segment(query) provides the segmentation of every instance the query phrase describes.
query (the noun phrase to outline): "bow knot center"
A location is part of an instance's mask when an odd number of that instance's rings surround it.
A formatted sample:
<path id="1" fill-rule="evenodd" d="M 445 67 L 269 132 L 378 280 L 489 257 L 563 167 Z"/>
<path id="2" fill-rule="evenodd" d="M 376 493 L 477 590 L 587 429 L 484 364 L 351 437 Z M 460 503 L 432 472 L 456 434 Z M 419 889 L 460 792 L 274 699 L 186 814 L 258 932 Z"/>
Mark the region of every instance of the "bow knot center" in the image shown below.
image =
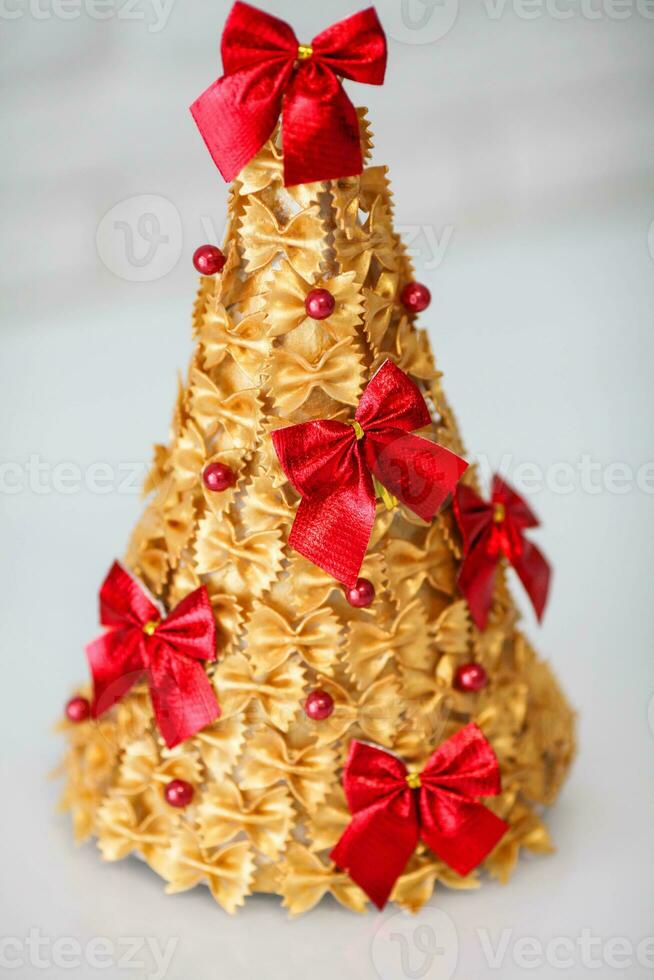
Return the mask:
<path id="1" fill-rule="evenodd" d="M 416 772 L 409 772 L 406 776 L 406 781 L 408 785 L 411 789 L 420 789 L 422 785 L 420 773 Z"/>
<path id="2" fill-rule="evenodd" d="M 306 61 L 312 58 L 313 54 L 313 48 L 311 45 L 299 44 L 297 52 L 297 60 L 301 62 Z"/>
<path id="3" fill-rule="evenodd" d="M 354 430 L 357 441 L 363 440 L 365 433 L 362 427 L 358 421 L 354 420 L 350 422 L 350 424 Z"/>
<path id="4" fill-rule="evenodd" d="M 148 636 L 152 636 L 155 632 L 157 628 L 160 624 L 160 621 L 156 620 L 150 620 L 144 624 L 142 628 L 144 633 Z"/>
<path id="5" fill-rule="evenodd" d="M 505 521 L 506 517 L 506 509 L 504 503 L 498 502 L 494 505 L 493 518 L 493 522 L 496 524 L 501 524 Z"/>

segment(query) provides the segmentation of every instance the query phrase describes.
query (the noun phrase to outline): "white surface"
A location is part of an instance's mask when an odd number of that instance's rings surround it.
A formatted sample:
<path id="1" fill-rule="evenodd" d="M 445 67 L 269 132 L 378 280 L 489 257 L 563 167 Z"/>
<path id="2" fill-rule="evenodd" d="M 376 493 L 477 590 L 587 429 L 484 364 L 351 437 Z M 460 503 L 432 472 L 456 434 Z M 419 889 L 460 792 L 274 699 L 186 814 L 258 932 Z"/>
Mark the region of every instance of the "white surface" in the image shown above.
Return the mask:
<path id="1" fill-rule="evenodd" d="M 431 905 L 415 921 L 389 911 L 359 918 L 330 903 L 291 923 L 275 899 L 251 898 L 236 919 L 226 917 L 203 890 L 167 899 L 158 878 L 135 861 L 102 866 L 92 846 L 74 849 L 67 820 L 52 813 L 58 789 L 44 777 L 57 761 L 59 745 L 47 729 L 74 684 L 86 674 L 81 646 L 94 634 L 96 590 L 112 558 L 122 550 L 141 503 L 133 492 L 62 492 L 51 469 L 45 494 L 26 486 L 19 494 L 0 493 L 3 672 L 0 694 L 3 793 L 0 935 L 15 941 L 5 954 L 25 960 L 13 976 L 93 977 L 93 965 L 39 967 L 25 940 L 32 929 L 51 941 L 39 951 L 43 962 L 56 958 L 52 940 L 108 938 L 118 945 L 103 977 L 148 976 L 156 970 L 146 947 L 137 970 L 117 962 L 128 937 L 178 941 L 166 975 L 171 980 L 253 977 L 357 980 L 462 977 L 647 977 L 653 972 L 634 951 L 654 930 L 651 878 L 654 739 L 652 492 L 587 492 L 578 477 L 567 495 L 545 488 L 530 498 L 546 524 L 538 539 L 557 566 L 552 601 L 541 631 L 526 614 L 528 629 L 580 710 L 580 758 L 548 822 L 559 849 L 554 858 L 523 861 L 508 888 L 489 883 L 476 894 L 437 890 Z M 651 465 L 654 265 L 647 238 L 654 215 L 654 135 L 652 101 L 654 23 L 635 11 L 625 21 L 582 16 L 524 20 L 511 8 L 494 21 L 482 2 L 467 5 L 447 34 L 435 43 L 391 42 L 389 76 L 385 90 L 357 89 L 355 98 L 370 105 L 379 162 L 390 162 L 399 224 L 412 227 L 419 246 L 428 233 L 450 243 L 440 264 L 424 246 L 415 263 L 435 295 L 426 321 L 471 453 L 484 454 L 494 467 L 511 452 L 510 479 L 518 462 L 536 462 L 552 479 L 552 464 L 593 458 L 606 484 L 608 464 Z M 100 460 L 116 468 L 149 460 L 151 442 L 165 437 L 176 378 L 190 351 L 189 316 L 195 284 L 189 257 L 212 223 L 221 234 L 225 191 L 194 129 L 185 107 L 218 72 L 217 43 L 226 3 L 174 5 L 165 29 L 153 34 L 142 21 L 38 20 L 28 14 L 0 26 L 9 43 L 3 53 L 3 187 L 1 459 L 22 465 L 33 455 L 51 466 L 70 461 L 83 472 Z M 182 218 L 178 265 L 154 282 L 125 282 L 102 266 L 93 244 L 101 216 L 120 201 L 141 194 L 164 195 Z M 322 7 L 275 4 L 305 39 L 324 26 Z M 494 969 L 478 930 L 507 945 L 500 969 Z M 519 940 L 564 941 L 541 960 Z M 378 3 L 381 18 L 401 34 L 395 3 Z M 593 942 L 591 969 L 577 941 L 585 929 Z M 329 5 L 330 21 L 357 8 L 339 0 Z M 615 937 L 633 946 L 632 963 L 626 963 Z M 434 934 L 441 954 L 419 952 Z M 406 937 L 410 959 L 402 963 L 400 932 Z M 565 969 L 551 961 L 552 953 L 573 963 Z"/>

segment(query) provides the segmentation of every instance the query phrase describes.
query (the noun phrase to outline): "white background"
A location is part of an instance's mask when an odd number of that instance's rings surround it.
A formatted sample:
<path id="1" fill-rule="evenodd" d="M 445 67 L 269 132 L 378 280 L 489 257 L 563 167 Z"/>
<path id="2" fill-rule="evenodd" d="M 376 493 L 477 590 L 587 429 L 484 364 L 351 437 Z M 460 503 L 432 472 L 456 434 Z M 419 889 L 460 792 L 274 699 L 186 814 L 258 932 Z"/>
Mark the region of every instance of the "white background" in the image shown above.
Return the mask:
<path id="1" fill-rule="evenodd" d="M 102 977 L 151 976 L 154 960 L 145 948 L 138 970 L 117 964 L 127 937 L 177 940 L 169 980 L 254 977 L 352 980 L 463 977 L 647 977 L 654 967 L 634 951 L 654 930 L 652 887 L 654 764 L 652 373 L 654 293 L 654 4 L 582 0 L 443 2 L 437 6 L 381 0 L 377 9 L 391 36 L 385 88 L 349 87 L 355 101 L 370 105 L 378 163 L 390 164 L 398 223 L 415 236 L 417 274 L 432 287 L 434 302 L 424 318 L 470 450 L 520 484 L 518 464 L 537 463 L 546 481 L 529 499 L 545 521 L 538 539 L 557 567 L 552 601 L 542 630 L 526 610 L 526 627 L 551 662 L 580 713 L 580 756 L 567 787 L 547 820 L 559 849 L 553 858 L 523 861 L 508 888 L 489 883 L 476 894 L 437 890 L 431 905 L 415 921 L 392 911 L 357 918 L 331 902 L 291 923 L 275 898 L 256 897 L 232 920 L 202 890 L 166 899 L 159 879 L 135 862 L 102 866 L 92 845 L 74 848 L 67 819 L 53 814 L 58 789 L 45 778 L 60 748 L 48 728 L 84 671 L 83 644 L 96 633 L 96 591 L 113 557 L 121 554 L 141 502 L 123 487 L 126 465 L 143 470 L 153 441 L 165 439 L 178 369 L 190 355 L 190 312 L 196 283 L 190 255 L 198 244 L 222 233 L 226 192 L 186 108 L 219 73 L 218 40 L 228 6 L 223 0 L 174 0 L 167 19 L 145 0 L 99 21 L 90 0 L 53 8 L 50 0 L 2 0 L 2 354 L 0 450 L 3 466 L 0 595 L 2 603 L 0 935 L 14 976 L 95 977 L 92 962 L 57 966 L 53 939 L 108 937 L 117 947 Z M 292 21 L 302 41 L 357 7 L 345 0 L 299 4 L 278 0 L 270 9 Z M 149 247 L 133 227 L 141 204 L 120 204 L 138 195 L 156 195 L 148 205 L 167 237 L 151 263 L 139 266 Z M 75 488 L 75 472 L 55 468 L 69 462 L 83 474 L 100 461 L 118 473 L 108 494 Z M 103 214 L 118 205 L 111 217 L 132 226 L 135 265 L 126 261 L 125 232 L 95 240 Z M 597 465 L 592 493 L 578 468 L 584 456 Z M 633 479 L 619 491 L 611 464 L 625 464 Z M 493 947 L 502 941 L 498 970 L 484 951 L 484 935 Z M 25 943 L 32 929 L 48 941 L 38 954 Z M 584 929 L 592 942 L 592 966 L 578 942 Z M 38 479 L 25 468 L 31 456 L 46 465 Z"/>

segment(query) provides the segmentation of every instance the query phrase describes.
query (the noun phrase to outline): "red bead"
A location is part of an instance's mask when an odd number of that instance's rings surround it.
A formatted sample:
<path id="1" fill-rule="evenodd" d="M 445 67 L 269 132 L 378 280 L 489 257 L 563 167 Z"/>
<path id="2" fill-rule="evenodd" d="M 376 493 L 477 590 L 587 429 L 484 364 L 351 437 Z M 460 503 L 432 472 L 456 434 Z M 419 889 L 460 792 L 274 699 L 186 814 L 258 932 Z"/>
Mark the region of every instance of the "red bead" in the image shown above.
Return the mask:
<path id="1" fill-rule="evenodd" d="M 454 681 L 455 687 L 464 692 L 479 692 L 487 683 L 488 678 L 487 673 L 483 666 L 477 663 L 471 662 L 459 667 L 456 672 Z"/>
<path id="2" fill-rule="evenodd" d="M 69 700 L 66 705 L 65 710 L 66 717 L 70 722 L 77 723 L 87 720 L 90 716 L 91 712 L 91 708 L 88 699 L 80 696 L 76 696 Z"/>
<path id="3" fill-rule="evenodd" d="M 356 608 L 364 608 L 370 606 L 375 598 L 375 590 L 373 584 L 368 580 L 363 578 L 359 578 L 354 587 L 346 591 L 346 597 L 349 604 Z"/>
<path id="4" fill-rule="evenodd" d="M 166 785 L 164 795 L 167 803 L 171 806 L 177 808 L 183 808 L 189 805 L 193 798 L 194 794 L 194 787 L 185 780 L 175 779 Z"/>
<path id="5" fill-rule="evenodd" d="M 216 462 L 207 466 L 203 472 L 203 481 L 208 490 L 212 492 L 221 492 L 235 485 L 236 479 L 234 472 L 230 467 L 222 463 Z"/>
<path id="6" fill-rule="evenodd" d="M 334 709 L 334 702 L 332 697 L 327 691 L 320 689 L 316 689 L 310 693 L 306 700 L 304 707 L 305 714 L 311 719 L 315 721 L 323 720 L 330 716 Z"/>
<path id="7" fill-rule="evenodd" d="M 308 316 L 316 320 L 322 320 L 332 315 L 334 311 L 336 303 L 335 299 L 329 291 L 321 288 L 317 288 L 310 291 L 307 295 L 305 301 L 305 309 Z"/>
<path id="8" fill-rule="evenodd" d="M 429 305 L 431 301 L 431 295 L 429 289 L 423 284 L 416 282 L 410 282 L 404 288 L 401 295 L 401 300 L 406 309 L 413 313 L 419 313 L 425 310 Z"/>
<path id="9" fill-rule="evenodd" d="M 216 246 L 205 244 L 196 249 L 193 256 L 193 263 L 196 269 L 201 275 L 210 276 L 217 274 L 223 269 L 226 259 L 222 251 Z"/>

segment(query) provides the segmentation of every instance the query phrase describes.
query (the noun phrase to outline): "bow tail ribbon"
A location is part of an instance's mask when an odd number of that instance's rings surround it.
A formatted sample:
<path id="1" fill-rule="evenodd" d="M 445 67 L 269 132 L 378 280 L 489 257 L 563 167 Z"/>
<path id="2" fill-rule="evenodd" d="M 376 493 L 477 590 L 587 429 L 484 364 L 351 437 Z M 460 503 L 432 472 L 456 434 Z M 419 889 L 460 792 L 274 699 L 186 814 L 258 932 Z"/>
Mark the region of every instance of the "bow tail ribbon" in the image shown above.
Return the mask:
<path id="1" fill-rule="evenodd" d="M 334 180 L 360 174 L 363 169 L 358 116 L 355 108 L 335 75 L 318 63 L 314 62 L 306 66 L 302 74 L 295 75 L 284 98 L 282 137 L 285 183 L 289 186 L 307 182 L 307 175 L 320 174 L 320 180 Z M 324 139 L 328 132 L 330 139 Z"/>
<path id="2" fill-rule="evenodd" d="M 150 695 L 157 725 L 168 747 L 181 743 L 217 719 L 221 713 L 214 690 L 201 663 L 188 657 L 180 657 L 177 651 L 167 645 L 158 643 L 149 672 Z"/>
<path id="3" fill-rule="evenodd" d="M 330 858 L 342 870 L 363 890 L 380 910 L 385 906 L 397 880 L 404 870 L 419 841 L 418 825 L 416 819 L 404 819 L 389 810 L 383 803 L 378 806 L 354 815 L 345 832 L 330 853 Z"/>
<path id="4" fill-rule="evenodd" d="M 480 803 L 455 796 L 448 797 L 440 791 L 438 800 L 433 799 L 433 795 L 427 790 L 420 793 L 420 838 L 441 860 L 464 878 L 481 863 L 507 831 L 508 827 L 506 822 Z M 449 832 L 443 830 L 444 825 L 449 828 Z"/>
<path id="5" fill-rule="evenodd" d="M 273 132 L 281 111 L 283 94 L 291 75 L 292 65 L 281 66 L 276 62 L 266 62 L 222 77 L 212 84 L 191 106 L 191 112 L 209 152 L 224 179 L 230 182 L 250 162 Z"/>
<path id="6" fill-rule="evenodd" d="M 289 546 L 319 567 L 325 570 L 337 580 L 350 586 L 354 585 L 365 556 L 374 524 L 376 512 L 375 492 L 370 482 L 370 489 L 360 486 L 350 487 L 330 495 L 324 499 L 312 498 L 302 498 L 289 537 Z"/>
<path id="7" fill-rule="evenodd" d="M 98 718 L 124 697 L 135 684 L 143 678 L 145 670 L 141 646 L 141 638 L 134 629 L 116 629 L 98 637 L 86 645 L 86 653 L 93 680 L 94 693 L 92 711 L 93 717 Z"/>
<path id="8" fill-rule="evenodd" d="M 215 637 L 215 620 L 206 589 L 200 588 L 186 596 L 159 626 L 152 638 L 153 648 L 150 658 L 149 678 L 152 703 L 158 726 L 167 744 L 177 744 L 187 739 L 219 717 L 221 713 L 217 699 L 202 662 L 207 659 L 207 637 Z"/>
<path id="9" fill-rule="evenodd" d="M 551 578 L 551 566 L 537 546 L 524 536 L 525 529 L 538 527 L 540 522 L 525 500 L 508 484 L 499 475 L 495 475 L 492 484 L 492 499 L 494 504 L 500 504 L 506 508 L 507 520 L 512 529 L 513 547 L 509 546 L 507 557 L 516 571 L 531 601 L 538 619 L 542 618 L 548 596 Z"/>
<path id="10" fill-rule="evenodd" d="M 491 607 L 498 566 L 498 557 L 488 554 L 483 546 L 478 546 L 468 551 L 463 560 L 457 580 L 459 589 L 467 602 L 474 621 L 479 629 L 485 629 L 488 619 L 488 615 Z"/>
<path id="11" fill-rule="evenodd" d="M 512 563 L 530 599 L 539 622 L 542 618 L 548 598 L 551 576 L 551 567 L 538 547 L 530 541 L 523 539 L 522 547 L 519 553 L 513 557 Z"/>

